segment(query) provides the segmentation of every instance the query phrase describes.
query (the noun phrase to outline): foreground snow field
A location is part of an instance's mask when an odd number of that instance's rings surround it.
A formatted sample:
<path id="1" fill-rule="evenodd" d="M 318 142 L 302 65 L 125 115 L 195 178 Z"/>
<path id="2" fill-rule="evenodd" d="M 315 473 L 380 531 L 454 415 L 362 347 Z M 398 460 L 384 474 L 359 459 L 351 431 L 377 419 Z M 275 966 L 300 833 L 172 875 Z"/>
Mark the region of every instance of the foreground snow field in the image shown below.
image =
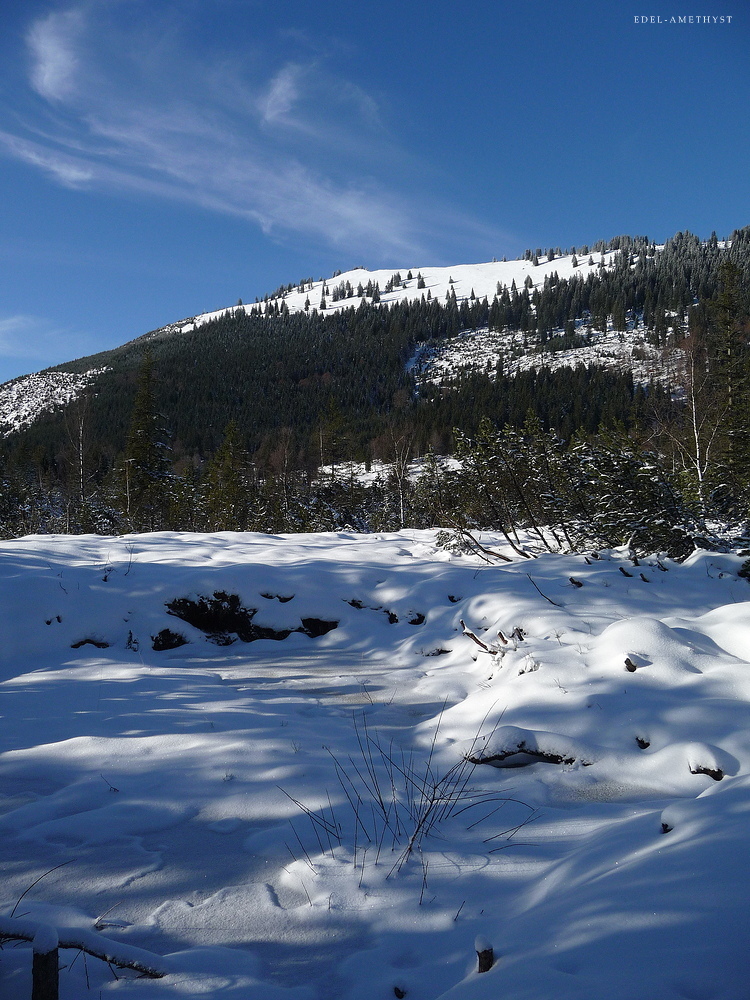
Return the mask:
<path id="1" fill-rule="evenodd" d="M 62 1000 L 110 995 L 137 1000 L 202 996 L 266 1000 L 381 999 L 451 1000 L 739 1000 L 750 996 L 747 971 L 750 804 L 750 592 L 737 555 L 697 552 L 682 565 L 655 557 L 635 565 L 622 550 L 598 557 L 551 555 L 492 566 L 436 548 L 434 531 L 405 531 L 386 535 L 154 534 L 113 538 L 39 536 L 0 543 L 1 703 L 0 758 L 1 927 L 18 918 L 51 924 L 70 937 L 83 930 L 154 954 L 168 975 L 141 980 L 69 949 L 60 951 Z M 31 998 L 31 946 L 6 944 L 0 954 L 0 999 Z M 479 934 L 494 950 L 494 966 L 478 975 L 474 943 Z"/>

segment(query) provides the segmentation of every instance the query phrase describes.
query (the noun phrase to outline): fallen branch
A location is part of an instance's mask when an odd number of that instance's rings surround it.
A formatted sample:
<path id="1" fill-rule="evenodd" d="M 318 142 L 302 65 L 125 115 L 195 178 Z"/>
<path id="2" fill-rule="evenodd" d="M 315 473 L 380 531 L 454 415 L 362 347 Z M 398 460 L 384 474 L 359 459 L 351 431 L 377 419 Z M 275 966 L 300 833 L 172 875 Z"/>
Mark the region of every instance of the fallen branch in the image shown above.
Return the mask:
<path id="1" fill-rule="evenodd" d="M 59 948 L 79 950 L 119 968 L 128 968 L 150 978 L 163 978 L 169 971 L 163 958 L 139 948 L 116 942 L 79 928 L 56 927 L 36 921 L 0 916 L 0 942 L 7 940 L 17 940 L 33 942 L 38 933 L 58 934 Z"/>
<path id="2" fill-rule="evenodd" d="M 484 554 L 506 562 L 513 562 L 512 558 L 493 549 L 490 549 L 483 545 L 467 530 L 463 528 L 463 533 L 467 536 L 478 550 Z M 516 546 L 505 532 L 502 532 L 515 552 L 528 559 L 532 557 L 518 546 Z"/>
<path id="3" fill-rule="evenodd" d="M 529 574 L 526 574 L 528 578 L 534 587 L 541 596 L 551 604 L 557 607 L 562 607 L 565 606 L 553 600 L 543 593 L 537 585 L 533 580 Z"/>
<path id="4" fill-rule="evenodd" d="M 463 630 L 463 634 L 473 640 L 478 646 L 491 655 L 497 655 L 500 651 L 492 648 L 485 643 L 470 629 L 466 625 L 463 619 L 459 619 L 461 625 Z M 506 642 L 504 636 L 502 641 Z"/>
<path id="5" fill-rule="evenodd" d="M 490 549 L 481 544 L 475 536 L 466 528 L 458 525 L 454 523 L 456 532 L 463 537 L 476 552 L 490 562 L 494 559 L 507 562 L 513 562 L 512 558 L 506 555 Z M 526 558 L 532 558 L 515 545 L 503 530 L 504 535 L 514 551 Z"/>

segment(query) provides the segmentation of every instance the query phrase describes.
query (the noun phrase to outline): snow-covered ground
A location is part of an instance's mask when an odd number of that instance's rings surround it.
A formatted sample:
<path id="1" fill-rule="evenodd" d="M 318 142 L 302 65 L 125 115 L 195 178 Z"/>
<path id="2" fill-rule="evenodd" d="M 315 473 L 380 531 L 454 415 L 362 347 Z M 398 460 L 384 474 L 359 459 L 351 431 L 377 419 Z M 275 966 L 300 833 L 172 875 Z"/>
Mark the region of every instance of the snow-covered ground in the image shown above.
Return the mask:
<path id="1" fill-rule="evenodd" d="M 401 469 L 399 463 L 374 460 L 369 463 L 349 461 L 318 467 L 316 482 L 322 484 L 335 477 L 340 483 L 353 480 L 366 486 L 372 486 L 379 482 L 384 483 Z M 402 470 L 404 477 L 414 485 L 426 472 L 426 461 L 424 457 L 416 457 L 405 463 Z M 445 472 L 454 472 L 462 468 L 462 461 L 452 456 L 434 456 L 439 468 Z"/>
<path id="2" fill-rule="evenodd" d="M 52 924 L 64 941 L 85 933 L 149 952 L 168 975 L 147 980 L 62 949 L 61 1000 L 115 996 L 137 1000 L 206 996 L 239 1000 L 387 1000 L 498 1000 L 735 1000 L 750 996 L 747 973 L 750 804 L 750 592 L 737 555 L 697 552 L 682 565 L 654 558 L 635 565 L 622 550 L 591 557 L 547 554 L 493 566 L 437 548 L 434 531 L 405 531 L 386 535 L 155 534 L 114 538 L 39 536 L 0 543 L 1 649 L 0 812 L 3 872 L 0 926 Z M 0 999 L 29 1000 L 31 946 L 6 947 L 0 953 Z M 168 612 L 166 601 L 205 597 L 199 628 Z M 491 971 L 477 973 L 476 936 L 495 951 Z M 170 629 L 188 642 L 157 652 L 152 639 Z"/>

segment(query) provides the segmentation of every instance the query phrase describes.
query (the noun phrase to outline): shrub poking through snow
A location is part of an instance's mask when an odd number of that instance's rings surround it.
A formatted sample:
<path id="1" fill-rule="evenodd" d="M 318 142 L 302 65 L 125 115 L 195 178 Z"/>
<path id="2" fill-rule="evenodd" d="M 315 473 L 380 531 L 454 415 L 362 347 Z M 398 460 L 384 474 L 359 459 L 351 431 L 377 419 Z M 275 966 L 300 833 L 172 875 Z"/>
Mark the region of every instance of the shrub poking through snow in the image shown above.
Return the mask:
<path id="1" fill-rule="evenodd" d="M 253 625 L 252 620 L 258 609 L 244 607 L 238 595 L 216 590 L 211 597 L 200 596 L 196 599 L 186 597 L 178 598 L 166 603 L 168 613 L 177 617 L 203 632 L 209 640 L 219 645 L 229 645 L 238 638 L 248 643 L 262 637 L 287 637 L 288 631 L 283 635 L 261 636 L 257 627 Z"/>
<path id="2" fill-rule="evenodd" d="M 155 635 L 151 637 L 152 641 L 152 648 L 156 651 L 165 651 L 177 648 L 188 643 L 186 637 L 180 633 L 165 628 Z"/>
<path id="3" fill-rule="evenodd" d="M 259 609 L 243 607 L 239 596 L 216 590 L 211 597 L 199 596 L 195 599 L 187 597 L 178 598 L 166 603 L 168 613 L 182 620 L 203 632 L 208 640 L 220 646 L 230 645 L 238 639 L 244 642 L 251 642 L 261 639 L 283 640 L 293 632 L 300 632 L 314 638 L 325 634 L 338 626 L 338 620 L 324 620 L 312 617 L 301 619 L 301 627 L 279 629 L 255 624 L 253 620 Z M 283 603 L 292 598 L 278 599 Z"/>
<path id="4" fill-rule="evenodd" d="M 374 864 L 378 864 L 382 852 L 399 852 L 388 874 L 399 871 L 415 851 L 421 853 L 423 841 L 442 823 L 475 807 L 508 801 L 508 797 L 498 793 L 477 792 L 468 785 L 476 762 L 466 754 L 443 773 L 435 771 L 433 758 L 440 725 L 438 720 L 427 759 L 419 764 L 411 753 L 408 757 L 391 742 L 386 748 L 377 734 L 371 734 L 365 715 L 360 722 L 354 719 L 356 737 L 361 759 L 351 758 L 344 764 L 329 750 L 350 812 L 347 823 L 342 826 L 329 801 L 328 809 L 314 810 L 284 792 L 307 816 L 318 845 L 324 854 L 328 852 L 333 856 L 335 847 L 343 844 L 343 837 L 351 833 L 355 868 L 358 861 L 358 852 L 375 847 Z M 295 836 L 310 865 L 310 858 L 293 823 Z"/>
<path id="5" fill-rule="evenodd" d="M 338 626 L 338 621 L 334 620 L 325 620 L 312 617 L 301 619 L 303 628 L 291 631 L 299 631 L 313 638 L 327 634 Z"/>

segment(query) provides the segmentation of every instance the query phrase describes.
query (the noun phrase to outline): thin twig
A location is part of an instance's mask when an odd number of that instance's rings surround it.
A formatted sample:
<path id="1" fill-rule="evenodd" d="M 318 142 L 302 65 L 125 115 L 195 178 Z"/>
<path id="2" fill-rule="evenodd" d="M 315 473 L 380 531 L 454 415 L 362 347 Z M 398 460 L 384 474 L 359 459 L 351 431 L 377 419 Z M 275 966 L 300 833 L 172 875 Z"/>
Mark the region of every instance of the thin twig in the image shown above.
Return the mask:
<path id="1" fill-rule="evenodd" d="M 14 917 L 17 908 L 21 901 L 28 892 L 45 877 L 60 868 L 75 861 L 77 859 L 69 859 L 69 860 L 58 865 L 48 870 L 33 882 L 28 887 L 19 897 L 14 906 L 9 916 Z"/>

